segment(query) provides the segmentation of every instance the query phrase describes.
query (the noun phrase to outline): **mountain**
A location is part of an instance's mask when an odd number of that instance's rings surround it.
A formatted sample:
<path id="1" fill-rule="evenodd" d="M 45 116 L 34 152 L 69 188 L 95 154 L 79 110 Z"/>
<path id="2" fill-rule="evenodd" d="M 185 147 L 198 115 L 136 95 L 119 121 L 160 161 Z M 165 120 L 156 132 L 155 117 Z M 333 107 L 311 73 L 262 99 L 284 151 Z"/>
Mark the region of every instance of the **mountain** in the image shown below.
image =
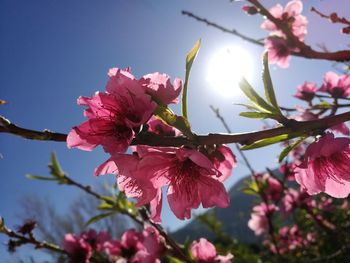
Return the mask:
<path id="1" fill-rule="evenodd" d="M 231 202 L 229 207 L 224 209 L 222 208 L 215 208 L 208 211 L 205 213 L 214 213 L 216 217 L 222 224 L 222 230 L 229 235 L 243 243 L 255 243 L 260 241 L 248 227 L 247 223 L 250 218 L 251 209 L 256 199 L 254 196 L 245 194 L 242 190 L 245 186 L 245 182 L 249 181 L 249 177 L 245 177 L 239 181 L 230 189 L 229 193 Z M 182 228 L 173 233 L 172 235 L 178 242 L 185 242 L 186 239 L 194 240 L 203 237 L 210 239 L 214 238 L 214 234 L 203 224 L 197 219 L 194 220 Z"/>

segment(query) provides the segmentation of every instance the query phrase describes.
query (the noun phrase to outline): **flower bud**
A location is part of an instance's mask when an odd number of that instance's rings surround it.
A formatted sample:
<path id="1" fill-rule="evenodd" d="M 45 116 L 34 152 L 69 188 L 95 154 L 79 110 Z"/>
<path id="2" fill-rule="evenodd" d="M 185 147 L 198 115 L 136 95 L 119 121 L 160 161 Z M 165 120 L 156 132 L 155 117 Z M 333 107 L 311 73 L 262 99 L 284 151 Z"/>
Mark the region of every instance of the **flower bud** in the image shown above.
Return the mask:
<path id="1" fill-rule="evenodd" d="M 337 13 L 334 12 L 330 14 L 329 18 L 332 23 L 336 23 L 338 19 L 338 17 Z"/>
<path id="2" fill-rule="evenodd" d="M 342 28 L 341 32 L 344 34 L 350 34 L 350 26 L 344 28 Z"/>
<path id="3" fill-rule="evenodd" d="M 258 9 L 256 7 L 247 5 L 244 5 L 242 8 L 246 13 L 250 15 L 254 15 L 258 13 Z"/>

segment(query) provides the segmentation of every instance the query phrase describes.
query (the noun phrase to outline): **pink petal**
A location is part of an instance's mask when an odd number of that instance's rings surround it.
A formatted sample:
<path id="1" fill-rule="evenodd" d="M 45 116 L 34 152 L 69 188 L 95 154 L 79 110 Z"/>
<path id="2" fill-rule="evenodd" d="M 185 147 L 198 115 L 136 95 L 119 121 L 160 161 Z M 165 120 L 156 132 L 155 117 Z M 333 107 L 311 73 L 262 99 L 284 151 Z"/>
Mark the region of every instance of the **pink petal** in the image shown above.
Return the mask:
<path id="1" fill-rule="evenodd" d="M 208 208 L 210 207 L 217 206 L 223 208 L 229 207 L 230 199 L 223 184 L 220 182 L 214 179 L 207 177 L 203 176 L 199 181 L 198 184 L 198 189 L 201 201 L 204 208 Z"/>
<path id="2" fill-rule="evenodd" d="M 301 14 L 303 7 L 303 3 L 299 0 L 294 0 L 289 2 L 288 2 L 286 6 L 284 11 L 288 13 L 289 17 L 292 17 Z"/>
<path id="3" fill-rule="evenodd" d="M 162 190 L 158 188 L 156 197 L 150 202 L 150 206 L 151 218 L 154 223 L 156 223 L 160 224 L 161 223 L 161 219 L 162 201 Z"/>
<path id="4" fill-rule="evenodd" d="M 191 187 L 193 192 L 191 193 L 186 192 L 185 189 L 177 188 L 175 190 L 174 186 L 170 185 L 168 189 L 168 193 L 167 196 L 170 208 L 173 212 L 175 216 L 182 220 L 186 219 L 184 218 L 190 219 L 191 217 L 191 209 L 199 208 L 200 202 L 198 194 L 198 188 L 195 184 Z"/>
<path id="5" fill-rule="evenodd" d="M 96 168 L 94 173 L 96 176 L 108 174 L 116 174 L 118 173 L 118 169 L 113 159 L 114 158 L 110 158 L 102 164 Z"/>

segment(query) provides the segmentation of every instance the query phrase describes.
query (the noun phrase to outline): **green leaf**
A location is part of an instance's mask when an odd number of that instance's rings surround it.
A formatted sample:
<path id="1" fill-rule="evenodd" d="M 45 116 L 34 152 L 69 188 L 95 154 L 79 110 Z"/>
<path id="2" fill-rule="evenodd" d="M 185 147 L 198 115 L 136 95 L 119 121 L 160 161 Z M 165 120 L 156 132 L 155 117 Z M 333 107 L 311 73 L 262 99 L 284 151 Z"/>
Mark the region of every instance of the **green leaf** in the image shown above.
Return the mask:
<path id="1" fill-rule="evenodd" d="M 196 57 L 199 50 L 201 44 L 201 40 L 199 39 L 195 44 L 193 48 L 187 53 L 186 60 L 186 67 L 185 80 L 183 89 L 182 94 L 182 114 L 185 119 L 188 119 L 187 104 L 187 94 L 189 78 L 192 65 Z"/>
<path id="2" fill-rule="evenodd" d="M 260 108 L 256 107 L 255 105 L 249 104 L 236 103 L 235 105 L 243 106 L 247 108 L 248 109 L 255 111 L 260 111 Z"/>
<path id="3" fill-rule="evenodd" d="M 270 113 L 276 113 L 276 109 L 264 100 L 251 86 L 245 78 L 242 78 L 242 79 L 239 83 L 240 88 L 245 94 L 259 109 L 259 111 Z"/>
<path id="4" fill-rule="evenodd" d="M 102 210 L 113 210 L 114 208 L 115 207 L 111 204 L 104 201 L 97 207 L 97 209 Z"/>
<path id="5" fill-rule="evenodd" d="M 25 176 L 27 177 L 25 178 L 30 179 L 44 180 L 47 181 L 57 181 L 58 179 L 54 177 L 48 177 L 36 175 L 34 175 L 29 174 Z"/>
<path id="6" fill-rule="evenodd" d="M 170 126 L 174 127 L 181 131 L 181 132 L 187 136 L 192 136 L 192 134 L 189 122 L 185 118 L 181 116 L 177 116 L 167 105 L 158 105 L 158 106 L 155 111 L 155 115 L 160 119 L 166 124 Z"/>
<path id="7" fill-rule="evenodd" d="M 241 150 L 249 150 L 262 147 L 273 144 L 277 143 L 290 139 L 294 138 L 298 136 L 297 134 L 283 134 L 277 136 L 259 140 L 249 145 L 246 145 L 242 147 L 241 146 Z"/>
<path id="8" fill-rule="evenodd" d="M 262 119 L 266 119 L 269 118 L 273 119 L 277 116 L 275 114 L 260 112 L 241 112 L 239 115 L 243 117 L 250 118 Z"/>
<path id="9" fill-rule="evenodd" d="M 268 102 L 272 104 L 279 113 L 280 111 L 276 98 L 269 70 L 268 63 L 268 54 L 269 53 L 265 52 L 263 58 L 263 75 L 262 75 L 264 86 L 265 92 L 265 96 Z"/>
<path id="10" fill-rule="evenodd" d="M 85 226 L 87 226 L 103 219 L 114 214 L 116 212 L 110 212 L 108 213 L 100 214 L 93 217 L 88 220 L 85 224 Z"/>
<path id="11" fill-rule="evenodd" d="M 48 165 L 50 169 L 50 173 L 55 177 L 58 178 L 64 178 L 65 174 L 62 170 L 59 164 L 55 154 L 53 151 L 51 154 L 51 163 Z"/>
<path id="12" fill-rule="evenodd" d="M 246 188 L 248 189 L 244 189 L 243 191 L 244 193 L 249 195 L 253 195 L 257 196 L 259 194 L 252 189 Z"/>
<path id="13" fill-rule="evenodd" d="M 280 154 L 278 160 L 280 162 L 288 155 L 290 151 L 294 149 L 296 147 L 306 139 L 306 137 L 301 137 L 300 139 L 296 141 L 292 144 L 289 145 L 284 149 L 283 150 Z"/>
<path id="14" fill-rule="evenodd" d="M 183 261 L 175 257 L 167 255 L 166 257 L 167 257 L 169 263 L 182 263 Z"/>

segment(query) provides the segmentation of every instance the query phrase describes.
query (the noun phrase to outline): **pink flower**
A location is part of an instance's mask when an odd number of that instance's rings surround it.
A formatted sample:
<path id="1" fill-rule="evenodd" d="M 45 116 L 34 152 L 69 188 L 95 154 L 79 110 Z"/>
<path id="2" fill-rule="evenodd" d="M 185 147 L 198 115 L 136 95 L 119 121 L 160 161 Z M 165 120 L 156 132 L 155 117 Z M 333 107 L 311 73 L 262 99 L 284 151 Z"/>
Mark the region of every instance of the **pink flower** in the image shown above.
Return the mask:
<path id="1" fill-rule="evenodd" d="M 266 30 L 271 31 L 270 35 L 265 41 L 265 49 L 267 50 L 269 57 L 269 63 L 276 64 L 283 68 L 287 68 L 289 64 L 290 55 L 292 51 L 299 51 L 296 48 L 287 44 L 285 35 L 271 20 L 266 20 L 262 23 L 261 27 Z M 305 16 L 302 16 L 301 14 L 303 7 L 303 3 L 299 0 L 293 0 L 288 3 L 284 9 L 279 3 L 268 11 L 276 18 L 286 23 L 294 35 L 302 42 L 307 32 L 306 26 L 308 22 Z"/>
<path id="2" fill-rule="evenodd" d="M 285 215 L 287 215 L 291 212 L 298 207 L 308 207 L 312 208 L 314 206 L 312 200 L 305 190 L 301 189 L 297 190 L 290 188 L 287 192 L 283 200 L 282 201 L 282 211 L 283 211 Z"/>
<path id="3" fill-rule="evenodd" d="M 143 164 L 139 168 L 153 166 L 148 169 L 153 173 L 149 177 L 153 183 L 154 187 L 158 188 L 162 186 L 169 185 L 167 193 L 167 198 L 171 209 L 176 216 L 180 219 L 191 218 L 191 208 L 198 208 L 201 203 L 204 208 L 217 206 L 223 208 L 229 206 L 229 197 L 222 182 L 227 179 L 223 177 L 206 156 L 196 150 L 184 148 L 163 149 L 161 148 L 157 149 L 158 152 L 151 152 L 155 150 L 149 147 L 148 151 L 145 155 L 141 156 Z M 156 163 L 158 167 L 152 169 Z"/>
<path id="4" fill-rule="evenodd" d="M 212 263 L 216 262 L 225 263 L 229 263 L 233 257 L 233 255 L 229 253 L 228 255 L 224 256 L 218 256 L 217 253 L 216 249 L 214 245 L 204 238 L 200 238 L 199 242 L 195 241 L 191 244 L 191 253 L 196 261 L 196 262 L 205 263 Z"/>
<path id="5" fill-rule="evenodd" d="M 98 145 L 102 145 L 105 151 L 111 154 L 119 153 L 126 151 L 134 136 L 136 130 L 150 118 L 157 104 L 152 101 L 150 96 L 145 93 L 144 89 L 141 85 L 129 72 L 118 69 L 110 69 L 109 74 L 110 78 L 105 89 L 108 91 L 103 93 L 99 92 L 90 98 L 84 97 L 78 97 L 78 104 L 86 107 L 85 116 L 89 119 L 79 126 L 72 129 L 67 138 L 67 144 L 69 148 L 76 147 L 80 149 L 89 151 L 93 149 Z"/>
<path id="6" fill-rule="evenodd" d="M 271 215 L 279 208 L 272 204 L 268 205 L 264 203 L 260 203 L 262 204 L 253 207 L 253 211 L 251 215 L 251 219 L 248 222 L 248 227 L 252 230 L 254 231 L 255 235 L 260 235 L 264 233 L 268 230 L 268 219 L 267 217 Z"/>
<path id="7" fill-rule="evenodd" d="M 338 76 L 336 73 L 330 71 L 324 74 L 324 82 L 320 89 L 318 90 L 329 93 L 332 97 L 337 98 L 341 98 L 346 97 L 350 95 L 350 74 L 346 75 L 342 75 Z"/>
<path id="8" fill-rule="evenodd" d="M 171 103 L 178 103 L 178 97 L 181 91 L 182 87 L 182 83 L 181 79 L 177 78 L 174 81 L 174 85 L 171 84 L 169 76 L 165 74 L 161 74 L 157 72 L 157 73 L 150 74 L 143 76 L 140 80 L 140 82 L 145 89 L 147 94 L 151 95 L 154 100 L 158 103 L 161 103 L 167 105 Z"/>
<path id="9" fill-rule="evenodd" d="M 139 188 L 143 190 L 147 187 L 147 183 L 151 182 L 153 186 L 152 200 L 151 205 L 152 218 L 160 220 L 160 216 L 162 201 L 162 193 L 161 188 L 169 185 L 167 193 L 168 201 L 171 209 L 179 219 L 191 218 L 191 209 L 198 208 L 201 203 L 204 208 L 217 206 L 226 208 L 229 204 L 229 197 L 222 182 L 225 179 L 206 156 L 196 150 L 184 148 L 177 148 L 167 147 L 159 148 L 144 146 L 138 146 L 137 150 L 140 159 L 135 170 L 119 160 L 115 160 L 117 166 L 119 170 L 119 174 L 125 175 L 137 181 Z M 123 165 L 124 172 L 119 169 Z M 146 191 L 150 190 L 152 188 L 147 188 Z"/>
<path id="10" fill-rule="evenodd" d="M 306 82 L 303 84 L 298 86 L 297 89 L 297 93 L 293 96 L 300 99 L 302 100 L 309 101 L 310 101 L 314 98 L 317 88 L 316 83 Z"/>
<path id="11" fill-rule="evenodd" d="M 279 4 L 273 7 L 269 11 L 272 16 L 283 21 L 288 25 L 292 32 L 299 40 L 303 41 L 307 31 L 306 27 L 308 22 L 306 17 L 301 15 L 303 7 L 302 1 L 298 0 L 294 0 L 287 3 L 286 7 L 284 8 Z M 271 20 L 266 20 L 262 23 L 261 28 L 272 31 L 271 35 L 279 35 L 283 34 L 276 26 Z"/>
<path id="12" fill-rule="evenodd" d="M 80 236 L 83 240 L 89 244 L 95 251 L 100 252 L 104 249 L 104 244 L 105 242 L 110 240 L 111 238 L 108 232 L 104 231 L 102 231 L 98 233 L 95 230 L 91 229 L 86 232 L 83 232 Z"/>
<path id="13" fill-rule="evenodd" d="M 304 161 L 295 170 L 295 174 L 296 180 L 300 185 L 306 189 L 309 194 L 313 195 L 322 192 L 326 193 L 333 197 L 340 198 L 344 198 L 348 196 L 350 192 L 350 168 L 349 164 L 350 158 L 350 147 L 349 149 L 350 139 L 345 137 L 337 138 L 336 139 L 332 133 L 328 133 L 310 145 L 305 152 Z"/>
<path id="14" fill-rule="evenodd" d="M 276 36 L 272 36 L 265 39 L 265 49 L 268 53 L 268 55 L 269 63 L 274 64 L 276 64 L 282 68 L 286 68 L 289 66 L 289 62 L 290 56 L 292 49 L 287 45 L 286 40 L 280 37 Z"/>
<path id="15" fill-rule="evenodd" d="M 111 259 L 118 257 L 118 262 L 145 263 L 160 263 L 159 258 L 164 249 L 164 246 L 161 240 L 158 231 L 154 228 L 149 226 L 144 229 L 142 233 L 135 230 L 136 229 L 131 229 L 125 232 L 122 236 L 120 241 L 114 240 L 106 243 L 105 245 L 107 254 L 110 255 Z M 116 260 L 112 260 L 113 262 Z"/>
<path id="16" fill-rule="evenodd" d="M 64 238 L 64 242 L 63 246 L 65 251 L 67 252 L 71 263 L 88 263 L 90 262 L 90 258 L 92 255 L 92 249 L 90 245 L 81 237 L 78 237 L 72 234 L 66 234 Z"/>
<path id="17" fill-rule="evenodd" d="M 256 175 L 256 179 L 262 184 L 262 188 L 268 200 L 270 200 L 277 201 L 281 199 L 283 191 L 283 187 L 281 183 L 275 178 L 273 178 L 270 174 L 266 173 L 262 175 L 260 174 Z"/>

